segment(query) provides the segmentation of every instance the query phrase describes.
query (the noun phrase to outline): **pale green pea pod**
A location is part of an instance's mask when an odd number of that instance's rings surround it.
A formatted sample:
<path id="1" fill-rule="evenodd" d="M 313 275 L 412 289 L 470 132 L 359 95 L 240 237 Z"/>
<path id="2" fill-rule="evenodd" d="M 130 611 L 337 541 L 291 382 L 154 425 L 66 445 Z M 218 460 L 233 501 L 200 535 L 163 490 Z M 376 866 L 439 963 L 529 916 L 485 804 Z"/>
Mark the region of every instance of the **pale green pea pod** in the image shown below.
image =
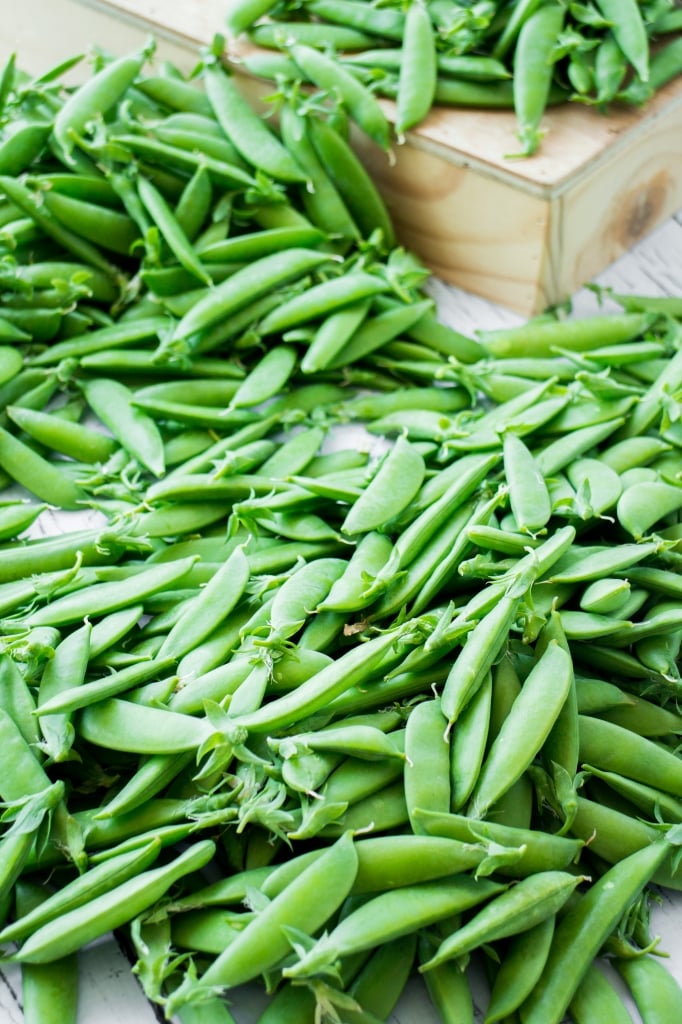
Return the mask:
<path id="1" fill-rule="evenodd" d="M 590 509 L 593 516 L 598 517 L 615 506 L 623 490 L 623 483 L 616 472 L 607 467 L 597 459 L 585 458 L 580 458 L 568 466 L 566 472 L 568 479 L 576 492 L 576 504 L 580 502 Z"/>
<path id="2" fill-rule="evenodd" d="M 631 593 L 631 586 L 628 580 L 609 577 L 592 581 L 585 589 L 580 598 L 580 607 L 583 611 L 606 615 L 618 613 L 627 601 Z"/>
<path id="3" fill-rule="evenodd" d="M 278 345 L 272 349 L 261 359 L 240 384 L 229 405 L 227 410 L 246 408 L 257 405 L 278 393 L 288 381 L 296 365 L 297 355 L 295 347 L 287 345 Z"/>
<path id="4" fill-rule="evenodd" d="M 586 582 L 602 578 L 615 572 L 627 570 L 641 561 L 656 553 L 658 545 L 654 542 L 635 544 L 622 544 L 616 547 L 608 546 L 581 547 L 577 544 L 553 565 L 551 575 L 546 578 L 552 583 L 569 583 Z"/>
<path id="5" fill-rule="evenodd" d="M 293 927 L 313 935 L 335 912 L 349 893 L 357 871 L 357 855 L 351 834 L 346 833 L 312 863 L 250 921 L 223 953 L 216 958 L 202 976 L 200 986 L 218 985 L 222 988 L 229 988 L 254 978 L 273 967 L 288 955 L 291 948 L 283 926 Z M 173 997 L 169 1009 L 175 1010 L 185 999 Z"/>
<path id="6" fill-rule="evenodd" d="M 382 571 L 389 560 L 393 546 L 388 536 L 377 531 L 370 531 L 361 537 L 343 573 L 333 585 L 327 596 L 317 607 L 317 611 L 355 611 L 364 608 L 374 600 L 374 595 L 367 593 L 368 583 Z"/>
<path id="7" fill-rule="evenodd" d="M 375 896 L 342 919 L 330 933 L 324 936 L 293 966 L 284 968 L 284 976 L 297 978 L 314 975 L 340 958 L 361 950 L 385 944 L 403 935 L 407 935 L 474 906 L 503 890 L 506 886 L 485 879 L 475 880 L 468 876 L 462 875 L 452 879 L 412 886 L 403 886 Z"/>
<path id="8" fill-rule="evenodd" d="M 374 726 L 358 724 L 348 725 L 339 724 L 335 727 L 327 727 L 316 732 L 299 733 L 282 738 L 268 737 L 268 746 L 285 758 L 291 754 L 306 749 L 319 752 L 330 751 L 370 760 L 387 757 L 404 760 L 406 756 L 392 738 Z"/>
<path id="9" fill-rule="evenodd" d="M 0 426 L 0 468 L 17 483 L 24 487 L 42 501 L 61 508 L 71 510 L 79 508 L 86 498 L 85 492 L 75 483 L 59 465 L 48 460 Z"/>
<path id="10" fill-rule="evenodd" d="M 479 774 L 471 796 L 470 811 L 473 817 L 485 817 L 488 810 L 523 773 L 541 749 L 551 730 L 569 693 L 573 679 L 571 658 L 557 642 L 551 642 L 524 682 L 522 688 L 492 744 Z"/>
<path id="11" fill-rule="evenodd" d="M 43 704 L 68 688 L 83 683 L 91 654 L 90 643 L 92 628 L 91 623 L 87 623 L 79 629 L 72 632 L 57 645 L 54 656 L 47 664 L 41 678 L 38 695 L 38 705 Z M 43 738 L 41 749 L 56 763 L 67 759 L 75 738 L 75 732 L 68 713 L 43 716 L 40 720 L 40 728 Z"/>
<path id="12" fill-rule="evenodd" d="M 621 474 L 629 469 L 644 466 L 670 450 L 670 445 L 654 435 L 644 435 L 640 436 L 629 437 L 615 443 L 599 453 L 598 458 L 616 472 Z"/>
<path id="13" fill-rule="evenodd" d="M 505 594 L 489 612 L 482 617 L 470 633 L 447 678 L 441 694 L 441 706 L 447 720 L 452 726 L 482 682 L 498 655 L 516 618 L 521 597 Z"/>
<path id="14" fill-rule="evenodd" d="M 560 614 L 563 629 L 567 637 L 572 640 L 590 640 L 620 634 L 628 635 L 633 627 L 629 620 L 615 618 L 609 615 L 600 615 L 596 613 L 563 609 Z"/>
<path id="15" fill-rule="evenodd" d="M 618 417 L 572 430 L 556 439 L 544 448 L 535 453 L 536 461 L 541 472 L 545 478 L 553 477 L 561 470 L 570 464 L 573 460 L 589 451 L 616 431 L 625 421 L 623 417 Z"/>
<path id="16" fill-rule="evenodd" d="M 127 451 L 155 476 L 163 475 L 165 468 L 163 441 L 156 425 L 152 419 L 132 404 L 133 394 L 126 386 L 118 382 L 103 378 L 97 378 L 84 382 L 83 388 L 86 399 L 96 416 L 108 427 L 119 442 Z"/>
<path id="17" fill-rule="evenodd" d="M 551 516 L 552 510 L 549 494 L 543 477 L 531 452 L 520 438 L 510 431 L 506 431 L 503 438 L 504 466 L 506 478 L 509 486 L 509 499 L 512 511 L 520 532 L 525 533 L 536 533 L 545 527 Z"/>
<path id="18" fill-rule="evenodd" d="M 404 779 L 405 797 L 411 821 L 414 808 L 425 808 L 429 810 L 447 812 L 450 808 L 451 795 L 449 766 L 450 762 L 450 745 L 446 735 L 447 722 L 442 713 L 439 700 L 424 700 L 413 708 L 407 720 L 405 736 L 405 758 Z M 412 822 L 413 831 L 418 834 L 421 830 Z"/>
<path id="19" fill-rule="evenodd" d="M 623 472 L 620 476 L 620 480 L 623 491 L 636 484 L 649 483 L 657 483 L 661 481 L 660 475 L 653 467 L 634 467 Z"/>
<path id="20" fill-rule="evenodd" d="M 400 437 L 381 462 L 370 482 L 351 507 L 341 526 L 342 532 L 349 534 L 366 533 L 384 526 L 387 521 L 400 514 L 416 495 L 423 481 L 425 470 L 424 459 L 408 441 Z"/>
<path id="21" fill-rule="evenodd" d="M 625 490 L 617 504 L 616 513 L 619 522 L 636 540 L 640 540 L 658 522 L 682 508 L 682 487 L 678 487 L 662 482 L 645 482 L 634 484 Z"/>
<path id="22" fill-rule="evenodd" d="M 187 715 L 159 708 L 137 705 L 122 699 L 110 698 L 86 708 L 80 712 L 77 727 L 79 734 L 89 742 L 105 748 L 143 754 L 166 754 L 199 748 L 214 734 L 214 729 L 206 719 L 196 719 Z"/>
<path id="23" fill-rule="evenodd" d="M 523 931 L 554 915 L 565 903 L 578 884 L 586 880 L 584 876 L 558 871 L 539 872 L 522 880 L 498 896 L 465 925 L 443 940 L 434 956 L 419 968 L 422 973 L 445 960 L 463 956 L 482 945 Z"/>
<path id="24" fill-rule="evenodd" d="M 306 622 L 326 597 L 334 583 L 339 579 L 346 568 L 345 560 L 337 558 L 317 558 L 301 566 L 294 571 L 278 590 L 274 598 L 270 614 L 271 640 L 278 638 L 285 639 L 298 631 Z"/>

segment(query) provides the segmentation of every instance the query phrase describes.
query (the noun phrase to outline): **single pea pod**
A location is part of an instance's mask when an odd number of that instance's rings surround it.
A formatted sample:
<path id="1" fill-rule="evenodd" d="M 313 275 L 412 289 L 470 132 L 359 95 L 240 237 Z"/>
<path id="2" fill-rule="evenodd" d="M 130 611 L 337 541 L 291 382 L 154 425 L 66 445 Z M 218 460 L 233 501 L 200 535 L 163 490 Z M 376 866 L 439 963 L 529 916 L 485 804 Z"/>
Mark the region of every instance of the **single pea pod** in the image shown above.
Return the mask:
<path id="1" fill-rule="evenodd" d="M 422 121 L 430 111 L 435 96 L 437 71 L 436 36 L 427 5 L 423 0 L 413 0 L 406 9 L 398 88 L 395 129 L 399 136 Z"/>
<path id="2" fill-rule="evenodd" d="M 549 97 L 554 71 L 554 54 L 565 17 L 565 11 L 562 5 L 551 3 L 538 8 L 522 25 L 515 48 L 513 85 L 514 105 L 518 123 L 518 135 L 522 145 L 522 155 L 530 156 L 536 151 L 542 136 L 540 125 Z"/>
<path id="3" fill-rule="evenodd" d="M 449 959 L 465 955 L 485 943 L 517 934 L 540 923 L 560 910 L 578 885 L 585 881 L 585 877 L 568 872 L 548 871 L 535 874 L 520 880 L 512 887 L 496 897 L 463 926 L 450 934 L 439 946 L 434 956 L 420 967 L 420 972 L 425 972 Z"/>
<path id="4" fill-rule="evenodd" d="M 655 524 L 682 508 L 682 488 L 661 481 L 636 483 L 624 490 L 618 501 L 616 508 L 616 515 L 621 525 L 637 540 L 641 540 Z"/>
<path id="5" fill-rule="evenodd" d="M 311 47 L 301 44 L 294 44 L 290 49 L 290 54 L 307 79 L 338 100 L 347 110 L 350 116 L 364 132 L 384 149 L 389 149 L 389 125 L 381 106 L 372 92 L 368 89 L 349 71 L 335 59 Z"/>
<path id="6" fill-rule="evenodd" d="M 551 517 L 552 509 L 549 495 L 545 481 L 532 454 L 521 438 L 508 430 L 503 437 L 504 468 L 509 488 L 509 497 L 511 508 L 519 530 L 533 534 L 544 528 Z"/>
<path id="7" fill-rule="evenodd" d="M 414 498 L 422 484 L 425 472 L 424 460 L 414 445 L 400 436 L 382 461 L 367 487 L 352 505 L 341 526 L 342 532 L 351 535 L 370 532 L 381 528 L 405 509 Z"/>
<path id="8" fill-rule="evenodd" d="M 240 91 L 233 78 L 218 61 L 214 60 L 204 64 L 204 80 L 207 94 L 214 113 L 226 136 L 240 154 L 253 166 L 263 171 L 279 181 L 290 182 L 305 182 L 305 174 L 275 134 L 249 104 Z"/>
<path id="9" fill-rule="evenodd" d="M 151 47 L 146 47 L 142 50 L 119 58 L 107 64 L 89 80 L 72 92 L 56 114 L 52 131 L 59 154 L 65 163 L 71 167 L 74 163 L 73 150 L 76 137 L 82 134 L 88 123 L 112 110 L 124 96 L 139 74 L 151 52 Z"/>
<path id="10" fill-rule="evenodd" d="M 659 959 L 651 955 L 646 955 L 628 960 L 623 959 L 614 961 L 616 968 L 628 987 L 645 1024 L 671 1024 L 678 1019 L 682 1009 L 682 988 L 678 980 Z"/>

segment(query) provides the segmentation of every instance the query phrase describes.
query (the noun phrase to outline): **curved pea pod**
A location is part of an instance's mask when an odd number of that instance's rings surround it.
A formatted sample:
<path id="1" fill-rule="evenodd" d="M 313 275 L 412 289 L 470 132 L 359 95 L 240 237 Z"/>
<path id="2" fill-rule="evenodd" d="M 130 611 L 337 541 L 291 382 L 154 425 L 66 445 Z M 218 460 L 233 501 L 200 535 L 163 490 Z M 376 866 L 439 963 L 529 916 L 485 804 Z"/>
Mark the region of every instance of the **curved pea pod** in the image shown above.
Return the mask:
<path id="1" fill-rule="evenodd" d="M 17 536 L 29 528 L 36 520 L 41 513 L 47 509 L 47 504 L 27 501 L 18 501 L 0 507 L 0 541 L 8 540 Z"/>
<path id="2" fill-rule="evenodd" d="M 20 941 L 34 933 L 37 929 L 99 896 L 110 891 L 151 866 L 160 853 L 162 843 L 157 839 L 151 839 L 137 849 L 113 856 L 104 863 L 94 866 L 61 887 L 34 909 L 17 917 L 15 921 L 4 927 L 0 933 L 0 942 Z"/>
<path id="3" fill-rule="evenodd" d="M 81 237 L 102 247 L 123 256 L 129 255 L 135 243 L 140 241 L 140 231 L 134 221 L 125 214 L 113 209 L 49 190 L 44 193 L 42 200 L 47 210 L 60 222 Z"/>
<path id="4" fill-rule="evenodd" d="M 375 896 L 342 919 L 330 933 L 326 934 L 297 962 L 283 971 L 286 977 L 298 978 L 314 975 L 344 956 L 387 943 L 475 906 L 504 889 L 504 885 L 484 879 L 477 880 L 462 874 L 461 877 L 413 886 L 403 886 Z"/>
<path id="5" fill-rule="evenodd" d="M 596 718 L 580 715 L 580 759 L 599 768 L 612 771 L 662 790 L 682 798 L 682 759 L 646 737 L 636 735 L 629 730 L 613 723 Z"/>
<path id="6" fill-rule="evenodd" d="M 616 614 L 626 603 L 631 593 L 631 586 L 629 580 L 608 577 L 594 581 L 585 588 L 580 598 L 580 607 L 583 611 L 601 614 Z"/>
<path id="7" fill-rule="evenodd" d="M 671 1024 L 678 1019 L 682 1011 L 682 988 L 676 978 L 660 960 L 650 955 L 626 960 L 615 960 L 615 967 L 628 986 L 644 1022 L 654 1024 Z"/>
<path id="8" fill-rule="evenodd" d="M 229 317 L 276 288 L 288 282 L 303 278 L 310 271 L 331 259 L 329 253 L 308 249 L 295 247 L 279 252 L 271 253 L 256 260 L 241 268 L 224 281 L 210 289 L 182 317 L 175 330 L 175 340 L 181 340 L 224 321 Z"/>
<path id="9" fill-rule="evenodd" d="M 52 129 L 50 122 L 31 120 L 23 120 L 17 119 L 10 123 L 5 130 L 0 147 L 0 174 L 18 176 L 24 172 L 40 154 L 46 143 Z"/>
<path id="10" fill-rule="evenodd" d="M 366 596 L 367 585 L 385 566 L 389 559 L 393 546 L 389 538 L 378 531 L 370 531 L 361 537 L 341 576 L 334 583 L 328 594 L 317 607 L 318 611 L 330 610 L 335 611 L 355 611 L 364 608 L 374 600 L 373 594 Z"/>
<path id="11" fill-rule="evenodd" d="M 592 516 L 600 516 L 605 512 L 615 506 L 623 490 L 623 484 L 617 473 L 597 459 L 585 458 L 580 458 L 568 466 L 566 473 L 571 484 L 576 491 L 576 502 L 580 502 L 591 512 Z"/>
<path id="12" fill-rule="evenodd" d="M 552 510 L 549 494 L 543 477 L 532 454 L 521 438 L 508 430 L 503 437 L 503 453 L 505 474 L 509 487 L 509 499 L 513 515 L 521 532 L 536 533 L 545 527 L 551 516 Z"/>
<path id="13" fill-rule="evenodd" d="M 198 748 L 213 735 L 215 731 L 206 719 L 199 719 L 177 712 L 168 711 L 160 707 L 148 707 L 117 698 L 109 698 L 84 709 L 78 714 L 77 729 L 82 737 L 92 744 L 112 750 L 119 750 L 148 755 L 176 753 Z"/>
<path id="14" fill-rule="evenodd" d="M 541 976 L 549 951 L 557 918 L 552 914 L 514 936 L 502 960 L 501 964 L 491 988 L 490 998 L 484 1019 L 484 1024 L 494 1024 L 505 1019 L 515 1011 L 528 995 Z M 424 976 L 427 981 L 431 971 Z"/>
<path id="15" fill-rule="evenodd" d="M 163 642 L 157 657 L 179 658 L 186 654 L 209 635 L 230 613 L 236 606 L 243 594 L 250 576 L 249 564 L 242 546 L 238 547 L 222 565 L 205 586 L 186 608 Z"/>
<path id="16" fill-rule="evenodd" d="M 130 455 L 136 459 L 155 476 L 162 476 L 165 470 L 165 462 L 163 440 L 156 423 L 142 411 L 132 404 L 133 394 L 125 385 L 107 378 L 96 378 L 83 382 L 83 390 L 88 404 L 96 415 L 108 428 Z"/>
<path id="17" fill-rule="evenodd" d="M 632 1024 L 632 1018 L 620 995 L 599 968 L 593 962 L 583 977 L 569 1005 L 569 1014 L 576 1024 L 599 1024 L 607 1020 L 612 1024 Z"/>
<path id="18" fill-rule="evenodd" d="M 670 450 L 669 445 L 659 437 L 646 435 L 625 438 L 611 445 L 599 453 L 597 457 L 617 473 L 621 474 L 632 468 L 645 466 Z"/>
<path id="19" fill-rule="evenodd" d="M 523 773 L 544 744 L 569 694 L 573 679 L 572 659 L 556 641 L 550 643 L 524 682 L 522 688 L 492 744 L 480 772 L 471 796 L 470 810 L 473 817 L 485 817 L 490 807 Z"/>
<path id="20" fill-rule="evenodd" d="M 29 626 L 62 625 L 97 616 L 128 607 L 159 591 L 169 587 L 178 582 L 188 573 L 197 560 L 194 556 L 164 564 L 154 565 L 135 575 L 133 588 L 130 579 L 126 578 L 93 584 L 56 598 L 48 604 L 27 615 L 21 623 Z"/>
<path id="21" fill-rule="evenodd" d="M 566 11 L 558 5 L 547 5 L 534 10 L 521 27 L 515 48 L 513 85 L 514 107 L 518 123 L 517 133 L 522 145 L 522 155 L 529 156 L 535 152 L 542 137 L 539 127 L 549 98 L 552 82 L 557 39 L 563 26 Z"/>
<path id="22" fill-rule="evenodd" d="M 345 560 L 337 558 L 320 558 L 308 562 L 293 572 L 277 591 L 271 608 L 270 617 L 271 637 L 286 638 L 299 630 L 328 594 L 330 589 L 346 568 Z"/>
<path id="23" fill-rule="evenodd" d="M 545 969 L 538 983 L 519 1011 L 523 1024 L 559 1024 L 582 979 L 600 948 L 633 900 L 639 895 L 668 855 L 670 848 L 665 839 L 657 841 L 625 858 L 604 873 L 564 915 L 557 925 Z M 565 968 L 568 963 L 572 966 L 570 971 Z"/>
<path id="24" fill-rule="evenodd" d="M 629 570 L 639 562 L 656 553 L 658 545 L 652 542 L 636 544 L 621 544 L 615 548 L 606 546 L 582 547 L 576 545 L 556 562 L 548 579 L 552 583 L 571 583 L 586 582 L 602 578 L 615 572 Z"/>
<path id="25" fill-rule="evenodd" d="M 272 310 L 259 324 L 258 330 L 261 335 L 282 331 L 363 299 L 387 290 L 387 282 L 377 275 L 359 270 L 355 270 L 317 284 Z"/>
<path id="26" fill-rule="evenodd" d="M 76 951 L 86 944 L 129 921 L 152 905 L 165 894 L 172 885 L 187 874 L 201 870 L 214 857 L 215 845 L 212 840 L 204 840 L 191 846 L 169 863 L 143 872 L 107 892 L 45 924 L 32 934 L 12 958 L 15 962 L 46 963 Z"/>
<path id="27" fill-rule="evenodd" d="M 12 434 L 0 426 L 0 467 L 17 483 L 24 487 L 38 498 L 52 505 L 69 510 L 77 509 L 85 499 L 85 493 L 57 464 L 50 462 Z"/>
<path id="28" fill-rule="evenodd" d="M 72 153 L 76 136 L 81 135 L 89 122 L 97 117 L 105 114 L 117 105 L 139 74 L 144 64 L 150 55 L 150 49 L 146 48 L 135 53 L 121 57 L 107 64 L 89 80 L 75 90 L 67 99 L 56 114 L 53 124 L 52 133 L 60 155 L 67 165 L 73 166 L 75 162 Z"/>
<path id="29" fill-rule="evenodd" d="M 641 540 L 652 528 L 658 522 L 682 508 L 682 488 L 663 482 L 643 482 L 634 484 L 623 492 L 616 507 L 616 516 L 621 525 L 637 540 Z"/>
<path id="30" fill-rule="evenodd" d="M 288 926 L 313 935 L 333 915 L 349 893 L 357 870 L 357 855 L 351 834 L 347 833 L 310 864 L 266 906 L 258 912 L 227 948 L 213 962 L 203 974 L 200 981 L 201 986 L 218 986 L 224 990 L 252 979 L 273 967 L 287 956 L 291 949 L 285 930 Z M 180 1002 L 173 1000 L 175 1010 Z"/>
<path id="31" fill-rule="evenodd" d="M 620 634 L 628 634 L 633 627 L 629 620 L 620 619 L 607 615 L 565 609 L 560 612 L 561 623 L 566 636 L 572 640 L 590 640 Z"/>
<path id="32" fill-rule="evenodd" d="M 492 694 L 492 672 L 488 674 L 460 716 L 452 733 L 450 744 L 451 810 L 458 811 L 463 807 L 470 795 L 477 781 L 484 758 L 490 725 Z"/>
<path id="33" fill-rule="evenodd" d="M 389 249 L 395 245 L 395 234 L 389 211 L 374 182 L 349 144 L 338 131 L 322 119 L 313 116 L 309 123 L 309 131 L 320 160 L 339 192 L 363 237 L 368 239 L 377 228 L 382 232 L 384 248 Z"/>
<path id="34" fill-rule="evenodd" d="M 288 48 L 291 56 L 308 80 L 329 93 L 338 97 L 350 116 L 364 132 L 384 149 L 389 149 L 389 125 L 382 108 L 376 98 L 353 74 L 334 59 L 307 45 L 299 43 Z"/>
<path id="35" fill-rule="evenodd" d="M 342 532 L 350 535 L 369 532 L 380 528 L 403 511 L 416 495 L 424 479 L 425 467 L 423 458 L 414 446 L 401 436 L 381 462 L 375 474 L 368 485 L 351 507 L 341 526 Z"/>
<path id="36" fill-rule="evenodd" d="M 277 394 L 288 381 L 295 367 L 297 359 L 296 349 L 289 345 L 278 345 L 273 348 L 261 359 L 240 384 L 229 404 L 228 410 L 252 407 Z"/>
<path id="37" fill-rule="evenodd" d="M 41 411 L 19 406 L 8 406 L 6 412 L 12 421 L 35 440 L 59 453 L 84 462 L 103 462 L 112 456 L 117 447 L 117 441 L 101 432 L 76 422 L 72 422 Z"/>
<path id="38" fill-rule="evenodd" d="M 246 100 L 235 83 L 233 77 L 216 59 L 204 64 L 203 76 L 207 95 L 214 113 L 228 139 L 242 156 L 253 165 L 280 181 L 291 182 L 304 181 L 306 175 L 260 115 L 256 113 Z"/>
<path id="39" fill-rule="evenodd" d="M 559 871 L 548 871 L 535 874 L 518 881 L 516 885 L 497 896 L 462 927 L 456 930 L 443 940 L 433 957 L 419 968 L 421 973 L 447 960 L 465 955 L 485 943 L 519 933 L 540 923 L 560 910 L 578 885 L 584 881 L 586 877 Z"/>

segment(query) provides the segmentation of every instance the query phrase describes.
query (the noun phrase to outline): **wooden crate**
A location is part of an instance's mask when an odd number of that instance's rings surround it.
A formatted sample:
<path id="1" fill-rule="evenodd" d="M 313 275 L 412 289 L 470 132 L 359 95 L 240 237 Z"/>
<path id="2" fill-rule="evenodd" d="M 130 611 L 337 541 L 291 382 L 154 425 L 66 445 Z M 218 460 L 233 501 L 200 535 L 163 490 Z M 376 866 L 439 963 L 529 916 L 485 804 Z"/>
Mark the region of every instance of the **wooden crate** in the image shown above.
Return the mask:
<path id="1" fill-rule="evenodd" d="M 666 86 L 644 109 L 617 109 L 607 116 L 578 104 L 566 104 L 548 111 L 544 121 L 546 133 L 539 153 L 529 159 L 511 159 L 506 155 L 518 149 L 512 112 L 438 108 L 394 150 L 393 162 L 375 145 L 355 134 L 357 148 L 389 205 L 401 243 L 415 251 L 438 277 L 528 316 L 566 299 L 682 206 L 682 78 Z M 81 3 L 148 27 L 155 33 L 194 45 L 205 44 L 225 28 L 225 0 L 77 0 Z M 271 90 L 271 84 L 242 77 L 243 90 L 256 101 Z M 390 118 L 394 109 L 391 101 L 382 101 Z"/>

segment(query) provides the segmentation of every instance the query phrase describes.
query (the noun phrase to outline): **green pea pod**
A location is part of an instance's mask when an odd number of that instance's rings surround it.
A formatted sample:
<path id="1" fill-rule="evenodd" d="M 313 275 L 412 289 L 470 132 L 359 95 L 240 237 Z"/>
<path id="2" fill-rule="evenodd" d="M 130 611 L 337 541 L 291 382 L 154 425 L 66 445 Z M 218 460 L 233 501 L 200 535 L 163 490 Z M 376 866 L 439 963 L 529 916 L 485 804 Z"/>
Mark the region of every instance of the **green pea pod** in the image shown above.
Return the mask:
<path id="1" fill-rule="evenodd" d="M 580 759 L 599 768 L 612 771 L 662 790 L 677 797 L 682 797 L 682 763 L 677 756 L 646 737 L 637 735 L 629 730 L 613 723 L 589 716 L 580 716 Z"/>
<path id="2" fill-rule="evenodd" d="M 406 9 L 398 89 L 395 129 L 399 136 L 422 121 L 430 110 L 435 96 L 437 71 L 436 62 L 436 36 L 427 5 L 421 0 L 413 0 Z"/>
<path id="3" fill-rule="evenodd" d="M 175 339 L 180 340 L 212 326 L 283 284 L 301 278 L 307 273 L 330 259 L 330 254 L 302 248 L 293 248 L 264 256 L 237 271 L 225 281 L 211 289 L 182 318 L 176 328 Z"/>
<path id="4" fill-rule="evenodd" d="M 181 265 L 191 274 L 207 285 L 211 286 L 212 280 L 192 247 L 191 243 L 162 194 L 147 178 L 139 175 L 137 179 L 137 186 L 140 197 L 162 236 Z"/>
<path id="5" fill-rule="evenodd" d="M 635 0 L 626 0 L 622 3 L 615 0 L 596 0 L 596 5 L 604 16 L 610 23 L 612 32 L 622 51 L 635 69 L 641 81 L 647 82 L 649 77 L 649 45 L 646 29 L 639 6 Z"/>
<path id="6" fill-rule="evenodd" d="M 202 975 L 201 984 L 229 988 L 256 977 L 282 960 L 291 951 L 283 926 L 295 927 L 311 935 L 323 926 L 341 904 L 351 889 L 357 870 L 357 853 L 350 833 L 346 833 L 312 863 L 249 922 L 239 935 Z"/>
<path id="7" fill-rule="evenodd" d="M 522 155 L 529 156 L 535 152 L 542 136 L 539 128 L 549 97 L 554 71 L 555 52 L 558 37 L 564 24 L 565 10 L 561 5 L 548 4 L 540 7 L 525 21 L 520 30 L 515 50 L 513 84 L 514 106 L 518 122 L 518 135 L 522 145 Z"/>
<path id="8" fill-rule="evenodd" d="M 295 44 L 289 48 L 291 56 L 308 80 L 332 95 L 338 97 L 353 119 L 364 132 L 384 149 L 389 148 L 389 129 L 388 122 L 375 96 L 345 68 L 338 61 L 315 49 L 304 44 Z"/>
<path id="9" fill-rule="evenodd" d="M 523 686 L 498 734 L 495 738 L 483 765 L 471 797 L 472 817 L 484 817 L 490 807 L 524 772 L 544 743 L 568 695 L 572 684 L 573 672 L 570 657 L 558 643 L 550 643 L 524 682 Z"/>
<path id="10" fill-rule="evenodd" d="M 616 968 L 628 986 L 644 1021 L 659 1021 L 663 1024 L 672 1024 L 682 1009 L 682 988 L 673 974 L 656 958 L 650 955 L 631 959 L 633 960 L 616 960 Z"/>
<path id="11" fill-rule="evenodd" d="M 53 135 L 61 157 L 67 165 L 73 165 L 73 152 L 75 137 L 82 134 L 88 123 L 98 116 L 105 114 L 118 104 L 140 72 L 151 52 L 150 47 L 146 48 L 136 53 L 124 56 L 107 64 L 88 81 L 75 90 L 64 103 L 56 115 L 53 125 Z"/>
<path id="12" fill-rule="evenodd" d="M 410 442 L 399 437 L 395 444 L 383 460 L 369 484 L 351 507 L 341 526 L 343 532 L 350 535 L 369 532 L 382 527 L 391 519 L 400 514 L 416 495 L 423 481 L 425 470 L 423 458 Z"/>
<path id="13" fill-rule="evenodd" d="M 94 378 L 83 383 L 83 390 L 87 401 L 95 414 L 111 431 L 123 447 L 146 468 L 157 477 L 163 475 L 165 468 L 163 442 L 160 432 L 152 419 L 132 404 L 133 394 L 124 384 L 105 378 Z"/>
<path id="14" fill-rule="evenodd" d="M 513 433 L 508 431 L 504 434 L 503 445 L 505 473 L 509 487 L 509 497 L 512 511 L 520 532 L 535 533 L 545 527 L 551 516 L 551 503 L 545 482 L 532 454 L 523 441 Z"/>
<path id="15" fill-rule="evenodd" d="M 555 915 L 550 915 L 512 938 L 500 965 L 491 988 L 490 999 L 484 1020 L 485 1024 L 494 1024 L 505 1019 L 515 1011 L 528 995 L 539 979 L 545 964 L 553 936 L 556 920 Z M 432 971 L 424 975 L 427 980 Z"/>
<path id="16" fill-rule="evenodd" d="M 204 65 L 204 80 L 208 97 L 215 115 L 227 137 L 241 155 L 255 167 L 269 174 L 277 180 L 289 182 L 305 181 L 305 174 L 266 123 L 252 108 L 245 99 L 231 76 L 216 59 Z"/>
<path id="17" fill-rule="evenodd" d="M 433 924 L 454 914 L 462 912 L 499 893 L 505 888 L 503 884 L 484 879 L 474 880 L 465 875 L 458 878 L 413 886 L 404 886 L 373 897 L 343 919 L 329 934 L 324 936 L 293 966 L 283 968 L 285 976 L 294 978 L 305 977 L 314 974 L 344 956 L 380 945 Z"/>
<path id="18" fill-rule="evenodd" d="M 476 784 L 484 758 L 489 731 L 492 693 L 492 673 L 488 674 L 462 713 L 452 734 L 450 745 L 451 810 L 458 811 L 464 806 Z"/>
<path id="19" fill-rule="evenodd" d="M 35 440 L 59 453 L 84 462 L 104 462 L 112 456 L 117 447 L 116 441 L 103 433 L 79 423 L 69 421 L 41 411 L 19 406 L 8 406 L 6 412 L 13 422 Z"/>
<path id="20" fill-rule="evenodd" d="M 58 464 L 50 462 L 12 434 L 0 427 L 0 467 L 13 479 L 43 501 L 64 509 L 77 509 L 85 499 L 85 492 L 76 484 L 59 468 Z"/>
<path id="21" fill-rule="evenodd" d="M 432 958 L 420 966 L 420 971 L 425 972 L 448 959 L 462 956 L 483 944 L 521 932 L 556 914 L 566 902 L 578 884 L 585 880 L 584 876 L 558 871 L 538 872 L 520 881 L 513 887 L 500 894 L 463 926 L 445 938 Z"/>
<path id="22" fill-rule="evenodd" d="M 263 335 L 284 330 L 360 300 L 377 294 L 387 289 L 387 284 L 380 276 L 358 270 L 348 272 L 339 277 L 333 278 L 316 285 L 271 311 L 259 324 L 259 332 Z"/>

